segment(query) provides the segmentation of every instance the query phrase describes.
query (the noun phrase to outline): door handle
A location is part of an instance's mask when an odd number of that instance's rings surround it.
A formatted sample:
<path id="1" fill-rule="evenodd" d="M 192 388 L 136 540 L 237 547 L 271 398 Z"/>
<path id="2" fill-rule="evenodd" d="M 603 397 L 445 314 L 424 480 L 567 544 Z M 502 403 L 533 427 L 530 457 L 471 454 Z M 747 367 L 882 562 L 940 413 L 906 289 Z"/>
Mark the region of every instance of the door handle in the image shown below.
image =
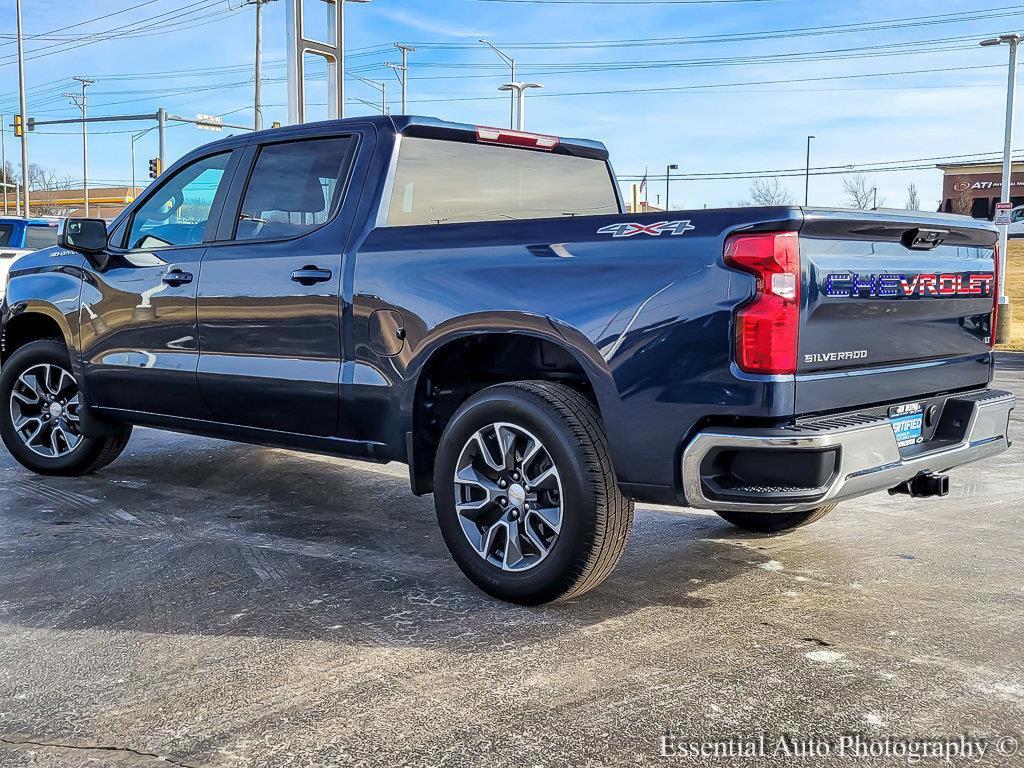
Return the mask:
<path id="1" fill-rule="evenodd" d="M 332 277 L 332 271 L 328 269 L 323 269 L 313 266 L 306 266 L 299 270 L 292 272 L 291 277 L 292 280 L 305 286 L 310 286 L 315 284 L 329 281 Z"/>
<path id="2" fill-rule="evenodd" d="M 163 283 L 170 286 L 175 287 L 191 283 L 194 279 L 192 274 L 178 269 L 173 269 L 165 274 L 162 278 Z"/>

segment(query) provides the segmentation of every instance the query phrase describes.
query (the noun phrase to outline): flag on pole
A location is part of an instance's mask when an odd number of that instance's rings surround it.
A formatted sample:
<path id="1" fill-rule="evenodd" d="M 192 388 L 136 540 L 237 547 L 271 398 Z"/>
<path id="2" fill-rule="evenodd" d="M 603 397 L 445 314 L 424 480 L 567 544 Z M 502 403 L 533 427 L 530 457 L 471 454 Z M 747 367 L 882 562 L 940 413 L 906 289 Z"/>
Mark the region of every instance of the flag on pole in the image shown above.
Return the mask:
<path id="1" fill-rule="evenodd" d="M 646 212 L 650 210 L 647 192 L 648 192 L 648 170 L 645 166 L 645 173 L 639 188 L 639 194 L 644 198 L 644 211 Z"/>

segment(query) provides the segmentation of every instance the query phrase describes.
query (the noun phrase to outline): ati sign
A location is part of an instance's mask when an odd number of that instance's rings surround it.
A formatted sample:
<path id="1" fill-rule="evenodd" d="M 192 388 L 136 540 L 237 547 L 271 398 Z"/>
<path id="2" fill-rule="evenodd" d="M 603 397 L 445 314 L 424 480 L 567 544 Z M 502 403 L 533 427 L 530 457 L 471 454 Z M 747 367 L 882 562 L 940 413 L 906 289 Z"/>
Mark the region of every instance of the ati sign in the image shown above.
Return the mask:
<path id="1" fill-rule="evenodd" d="M 1002 189 L 1002 181 L 978 180 L 980 181 L 961 180 L 954 184 L 953 189 L 956 192 L 962 192 L 970 190 L 978 191 Z M 1010 182 L 1012 187 L 1024 187 L 1024 180 Z"/>

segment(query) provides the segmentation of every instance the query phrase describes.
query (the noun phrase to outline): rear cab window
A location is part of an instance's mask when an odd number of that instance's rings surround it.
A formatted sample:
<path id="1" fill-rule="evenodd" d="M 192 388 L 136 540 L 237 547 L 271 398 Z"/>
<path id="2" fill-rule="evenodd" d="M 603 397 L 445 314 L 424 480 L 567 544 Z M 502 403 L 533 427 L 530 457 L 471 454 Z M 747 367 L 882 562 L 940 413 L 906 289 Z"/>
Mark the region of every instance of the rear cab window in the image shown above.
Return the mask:
<path id="1" fill-rule="evenodd" d="M 413 137 L 402 137 L 391 197 L 388 205 L 387 226 L 396 226 L 571 217 L 620 213 L 618 198 L 609 167 L 605 161 L 526 149 Z"/>
<path id="2" fill-rule="evenodd" d="M 0 224 L 0 247 L 10 246 L 14 228 L 13 224 Z"/>

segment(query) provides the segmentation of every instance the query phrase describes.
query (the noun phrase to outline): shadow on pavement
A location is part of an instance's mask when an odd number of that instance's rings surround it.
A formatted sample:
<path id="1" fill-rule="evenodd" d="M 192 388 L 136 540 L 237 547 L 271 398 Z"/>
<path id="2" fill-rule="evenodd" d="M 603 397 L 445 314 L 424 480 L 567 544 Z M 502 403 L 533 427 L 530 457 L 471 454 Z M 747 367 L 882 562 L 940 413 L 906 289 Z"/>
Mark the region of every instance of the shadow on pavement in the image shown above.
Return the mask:
<path id="1" fill-rule="evenodd" d="M 361 465 L 261 448 L 139 432 L 125 457 L 100 475 L 80 480 L 34 477 L 17 468 L 9 471 L 0 519 L 6 531 L 0 550 L 0 620 L 27 626 L 74 630 L 105 628 L 146 632 L 300 638 L 376 645 L 519 646 L 570 630 L 581 629 L 655 605 L 691 608 L 708 604 L 694 593 L 709 585 L 729 580 L 764 558 L 718 517 L 641 511 L 624 561 L 604 586 L 569 604 L 527 609 L 502 604 L 478 592 L 459 572 L 438 534 L 431 498 L 411 497 L 403 467 Z"/>

